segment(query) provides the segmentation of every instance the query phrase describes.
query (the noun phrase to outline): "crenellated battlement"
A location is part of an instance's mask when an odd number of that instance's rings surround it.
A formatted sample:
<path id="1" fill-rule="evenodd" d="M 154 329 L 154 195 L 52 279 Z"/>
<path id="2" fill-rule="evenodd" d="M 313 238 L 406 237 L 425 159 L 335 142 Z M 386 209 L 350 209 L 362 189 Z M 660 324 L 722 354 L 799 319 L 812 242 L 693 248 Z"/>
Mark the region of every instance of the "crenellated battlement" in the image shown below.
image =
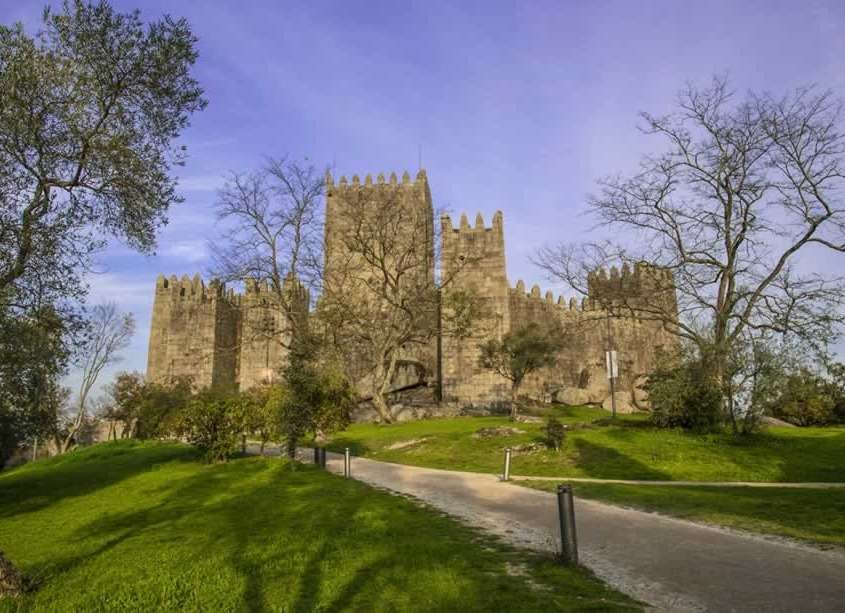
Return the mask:
<path id="1" fill-rule="evenodd" d="M 428 186 L 426 171 L 421 168 L 413 181 L 407 170 L 402 173 L 401 182 L 395 172 L 391 172 L 388 179 L 383 173 L 379 173 L 374 182 L 372 174 L 367 174 L 362 182 L 358 174 L 354 174 L 349 181 L 344 174 L 336 183 L 330 172 L 326 172 L 325 183 L 328 196 L 334 193 L 348 190 L 382 188 L 386 186 L 410 188 L 419 188 Z"/>
<path id="2" fill-rule="evenodd" d="M 198 272 L 192 278 L 185 274 L 180 278 L 173 274 L 169 278 L 161 274 L 156 279 L 156 295 L 166 295 L 184 300 L 190 300 L 200 302 L 221 299 L 228 299 L 234 296 L 232 290 L 228 290 L 218 279 L 212 279 L 207 286 Z"/>
<path id="3" fill-rule="evenodd" d="M 562 311 L 591 311 L 598 310 L 598 306 L 587 298 L 582 298 L 580 303 L 576 298 L 572 297 L 568 299 L 561 295 L 556 298 L 554 294 L 551 290 L 547 290 L 544 295 L 539 285 L 534 284 L 530 291 L 526 292 L 526 284 L 520 279 L 513 288 L 509 288 L 512 296 L 526 300 L 535 301 L 549 307 Z"/>
<path id="4" fill-rule="evenodd" d="M 503 235 L 503 215 L 501 211 L 496 211 L 493 216 L 491 227 L 486 227 L 482 214 L 480 212 L 476 214 L 474 226 L 471 226 L 466 213 L 461 214 L 458 227 L 454 227 L 451 218 L 448 214 L 441 215 L 441 229 L 445 240 L 453 238 L 452 234 L 464 234 L 475 235 L 482 232 Z"/>
<path id="5" fill-rule="evenodd" d="M 656 292 L 674 291 L 674 283 L 671 269 L 657 267 L 644 262 L 635 262 L 633 270 L 626 261 L 620 269 L 613 265 L 609 270 L 603 268 L 588 274 L 588 295 L 596 301 L 611 302 L 626 300 L 637 300 L 649 298 Z"/>

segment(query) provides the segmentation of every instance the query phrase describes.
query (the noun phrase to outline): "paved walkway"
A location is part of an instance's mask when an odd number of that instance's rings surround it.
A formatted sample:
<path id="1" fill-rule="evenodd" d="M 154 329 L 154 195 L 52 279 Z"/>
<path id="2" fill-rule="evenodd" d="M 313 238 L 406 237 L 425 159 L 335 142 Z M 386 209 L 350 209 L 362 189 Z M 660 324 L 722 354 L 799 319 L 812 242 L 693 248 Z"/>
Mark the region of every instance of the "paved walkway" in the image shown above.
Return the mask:
<path id="1" fill-rule="evenodd" d="M 516 480 L 572 482 L 633 485 L 687 486 L 694 487 L 738 487 L 771 488 L 814 489 L 840 489 L 845 488 L 845 483 L 833 482 L 743 482 L 735 481 L 727 482 L 681 481 L 633 480 L 565 477 L 529 476 L 511 475 L 512 479 Z"/>
<path id="2" fill-rule="evenodd" d="M 583 499 L 576 499 L 577 532 L 581 562 L 617 589 L 649 603 L 660 611 L 775 612 L 845 611 L 845 555 L 787 542 L 766 539 Z M 413 497 L 469 523 L 499 535 L 515 545 L 546 551 L 555 550 L 559 539 L 555 495 L 501 482 L 493 475 L 436 470 L 381 462 L 356 457 L 352 459 L 352 477 L 367 483 Z M 342 455 L 329 453 L 327 467 L 331 472 L 343 473 Z M 303 461 L 312 461 L 313 453 L 309 450 L 302 453 Z"/>

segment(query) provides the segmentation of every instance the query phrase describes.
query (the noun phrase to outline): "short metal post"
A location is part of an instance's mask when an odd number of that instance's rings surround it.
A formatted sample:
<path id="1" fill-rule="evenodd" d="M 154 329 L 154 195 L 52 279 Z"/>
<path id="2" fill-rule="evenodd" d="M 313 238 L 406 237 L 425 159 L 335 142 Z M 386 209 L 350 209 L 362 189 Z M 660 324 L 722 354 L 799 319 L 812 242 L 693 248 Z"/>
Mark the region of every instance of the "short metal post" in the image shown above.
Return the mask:
<path id="1" fill-rule="evenodd" d="M 350 450 L 347 446 L 344 453 L 344 475 L 347 479 L 351 477 L 351 463 Z"/>
<path id="2" fill-rule="evenodd" d="M 576 532 L 575 517 L 572 490 L 571 485 L 559 485 L 557 491 L 557 497 L 561 537 L 561 556 L 564 564 L 571 565 L 578 565 L 578 556 Z"/>
<path id="3" fill-rule="evenodd" d="M 509 481 L 510 472 L 511 456 L 512 452 L 511 448 L 506 448 L 505 451 L 504 468 L 502 480 L 505 481 Z"/>
<path id="4" fill-rule="evenodd" d="M 325 469 L 326 467 L 326 456 L 327 452 L 325 448 L 321 447 L 320 449 L 319 447 L 319 458 L 318 463 L 321 468 Z"/>
<path id="5" fill-rule="evenodd" d="M 313 463 L 318 466 L 319 466 L 319 457 L 320 459 L 319 447 L 314 446 L 313 451 Z"/>

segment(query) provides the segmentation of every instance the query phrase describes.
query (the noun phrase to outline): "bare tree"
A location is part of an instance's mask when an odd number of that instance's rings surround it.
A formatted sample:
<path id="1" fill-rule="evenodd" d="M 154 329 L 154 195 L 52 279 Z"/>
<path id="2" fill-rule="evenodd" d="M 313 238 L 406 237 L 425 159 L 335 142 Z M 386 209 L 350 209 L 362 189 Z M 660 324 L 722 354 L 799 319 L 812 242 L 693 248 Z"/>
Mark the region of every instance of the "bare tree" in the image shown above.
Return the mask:
<path id="1" fill-rule="evenodd" d="M 133 316 L 129 313 L 120 314 L 114 302 L 94 306 L 90 320 L 91 331 L 89 341 L 81 355 L 80 365 L 82 373 L 78 396 L 76 414 L 63 440 L 59 441 L 59 453 L 64 453 L 69 450 L 77 434 L 85 423 L 88 398 L 101 373 L 106 366 L 119 362 L 121 358 L 120 352 L 128 346 L 134 333 L 135 325 Z"/>
<path id="2" fill-rule="evenodd" d="M 393 420 L 387 399 L 398 368 L 404 365 L 412 368 L 426 361 L 427 351 L 433 358 L 431 342 L 438 332 L 441 289 L 449 285 L 454 277 L 454 271 L 447 277 L 439 277 L 434 270 L 436 237 L 431 206 L 421 207 L 415 199 L 405 200 L 403 186 L 381 182 L 373 187 L 356 189 L 354 185 L 346 191 L 343 217 L 327 235 L 331 252 L 327 260 L 323 292 L 318 306 L 320 319 L 329 342 L 337 351 L 351 381 L 367 381 L 372 402 L 381 419 L 387 423 Z M 474 309 L 462 309 L 462 317 Z M 461 269 L 456 265 L 449 270 Z"/>
<path id="3" fill-rule="evenodd" d="M 662 322 L 665 328 L 695 346 L 701 356 L 706 356 L 727 397 L 733 397 L 726 375 L 731 354 L 738 346 L 774 337 L 791 337 L 819 350 L 832 339 L 843 320 L 844 280 L 842 275 L 801 272 L 801 255 L 845 252 L 845 206 L 842 201 L 844 136 L 840 130 L 841 102 L 830 93 L 804 87 L 782 97 L 752 93 L 738 101 L 724 78 L 716 78 L 708 88 L 687 87 L 679 96 L 677 111 L 661 117 L 643 113 L 644 132 L 661 138 L 660 153 L 643 157 L 639 172 L 630 177 L 613 176 L 600 181 L 601 192 L 589 199 L 589 210 L 601 227 L 627 239 L 562 245 L 541 249 L 536 260 L 550 275 L 587 294 L 595 269 L 610 262 L 665 267 L 671 274 L 654 276 L 650 290 L 630 301 L 622 295 L 613 305 L 620 311 Z M 677 307 L 666 295 L 677 288 Z"/>
<path id="4" fill-rule="evenodd" d="M 251 326 L 252 333 L 264 337 L 270 337 L 285 345 L 289 343 L 292 328 L 301 322 L 309 305 L 301 301 L 301 293 L 293 292 L 291 282 L 313 289 L 318 288 L 321 276 L 323 175 L 307 161 L 268 158 L 260 170 L 248 173 L 233 173 L 218 194 L 216 206 L 218 219 L 227 226 L 220 239 L 212 244 L 215 261 L 213 273 L 224 281 L 243 282 L 247 280 L 269 287 L 272 311 L 283 313 L 283 326 L 272 325 L 269 318 L 266 326 Z"/>

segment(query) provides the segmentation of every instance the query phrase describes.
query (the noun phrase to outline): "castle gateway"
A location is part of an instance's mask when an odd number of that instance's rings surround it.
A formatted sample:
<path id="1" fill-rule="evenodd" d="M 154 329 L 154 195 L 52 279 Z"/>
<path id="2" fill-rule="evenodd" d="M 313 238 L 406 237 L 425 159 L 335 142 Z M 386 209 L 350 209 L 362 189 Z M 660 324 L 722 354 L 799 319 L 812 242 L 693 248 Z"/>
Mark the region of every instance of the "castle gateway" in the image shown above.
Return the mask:
<path id="1" fill-rule="evenodd" d="M 481 343 L 533 322 L 543 325 L 557 324 L 567 331 L 566 343 L 555 366 L 528 376 L 520 392 L 538 400 L 557 399 L 571 404 L 610 403 L 605 358 L 608 348 L 618 351 L 617 403 L 621 411 L 646 407 L 638 385 L 653 368 L 659 351 L 677 342 L 660 321 L 638 316 L 636 305 L 659 300 L 663 311 L 677 311 L 671 273 L 645 264 L 597 271 L 589 279 L 588 296 L 579 302 L 544 294 L 536 284 L 529 291 L 521 280 L 512 286 L 507 279 L 503 213 L 495 212 L 489 226 L 479 214 L 471 225 L 465 213 L 456 224 L 448 215 L 440 218 L 441 244 L 439 271 L 452 280 L 443 292 L 468 291 L 483 299 L 485 320 L 474 323 L 475 332 L 458 338 L 445 333 L 406 357 L 416 368 L 411 376 L 405 369 L 397 371 L 395 389 L 405 388 L 418 377 L 416 397 L 429 395 L 432 404 L 439 393 L 443 402 L 463 406 L 504 405 L 510 398 L 509 382 L 478 364 Z M 156 283 L 146 378 L 152 381 L 167 381 L 180 376 L 190 377 L 197 387 L 220 385 L 245 389 L 277 380 L 287 355 L 284 343 L 285 315 L 272 309 L 268 286 L 248 279 L 241 295 L 213 280 L 207 286 L 199 276 L 187 277 L 159 277 Z M 377 182 L 326 178 L 325 275 L 329 277 L 343 256 L 343 233 L 348 227 L 349 202 L 367 201 L 373 207 L 400 204 L 424 221 L 424 230 L 406 238 L 420 243 L 419 276 L 424 279 L 435 274 L 432 200 L 426 173 L 421 170 L 413 181 L 406 172 L 400 181 L 395 175 Z M 307 314 L 310 302 L 308 292 L 293 279 L 286 280 L 285 291 L 299 310 Z M 626 309 L 612 308 L 623 302 Z"/>

